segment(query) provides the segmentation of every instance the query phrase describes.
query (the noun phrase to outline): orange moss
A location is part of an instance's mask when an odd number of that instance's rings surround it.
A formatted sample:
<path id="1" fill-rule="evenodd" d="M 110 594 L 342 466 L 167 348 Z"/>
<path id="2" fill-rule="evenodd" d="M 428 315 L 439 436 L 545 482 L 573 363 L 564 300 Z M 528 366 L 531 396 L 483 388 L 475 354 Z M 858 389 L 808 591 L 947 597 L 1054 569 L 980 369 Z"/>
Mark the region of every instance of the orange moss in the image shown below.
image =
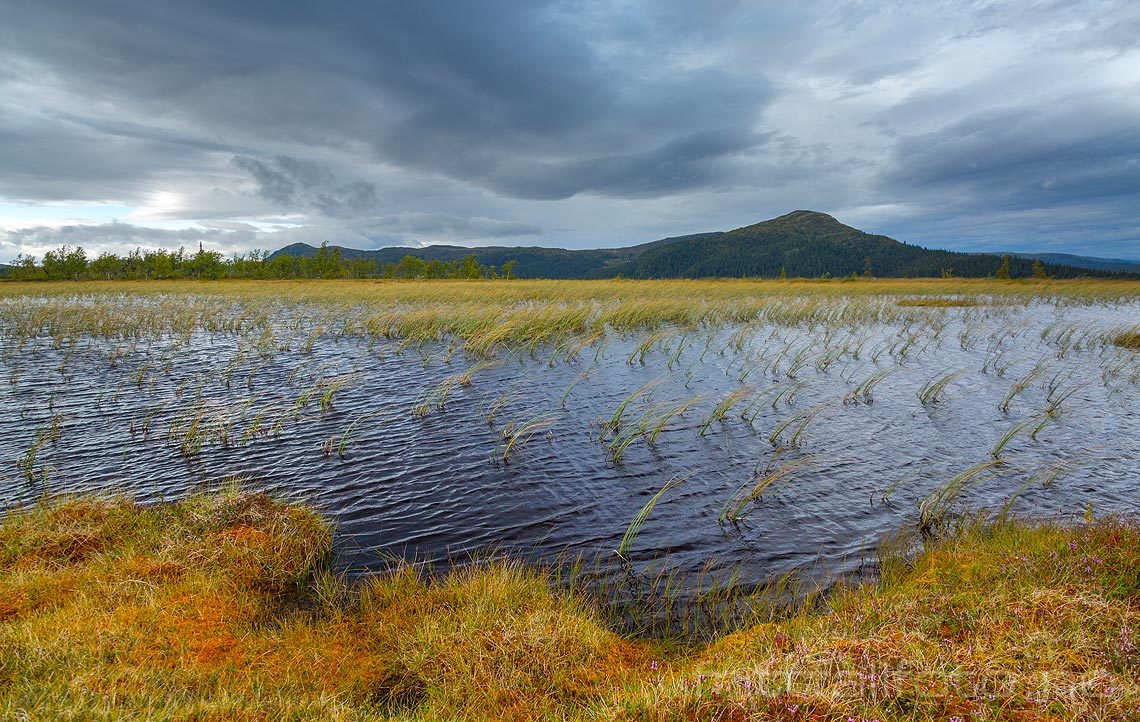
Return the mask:
<path id="1" fill-rule="evenodd" d="M 241 525 L 225 529 L 217 533 L 217 538 L 234 545 L 255 546 L 263 546 L 272 541 L 273 535 L 268 531 L 249 524 Z"/>
<path id="2" fill-rule="evenodd" d="M 4 622 L 16 617 L 23 613 L 26 609 L 28 605 L 27 593 L 23 590 L 16 590 L 12 595 L 4 595 L 0 600 L 0 622 Z"/>
<path id="3" fill-rule="evenodd" d="M 974 719 L 980 705 L 989 719 L 1038 721 L 1074 717 L 1118 718 L 1140 701 L 1140 654 L 1129 630 L 1140 629 L 1139 536 L 1136 526 L 1110 522 L 1075 530 L 1009 527 L 932 545 L 904 572 L 874 586 L 840 589 L 829 601 L 829 613 L 754 625 L 704 647 L 631 641 L 607 631 L 584 601 L 552 590 L 543 576 L 513 564 L 492 564 L 429 582 L 406 567 L 352 590 L 325 578 L 316 586 L 337 599 L 304 595 L 295 581 L 304 570 L 319 571 L 328 529 L 300 510 L 237 496 L 141 510 L 118 506 L 86 514 L 75 508 L 13 516 L 0 529 L 7 550 L 0 585 L 0 700 L 5 710 L 34 709 L 43 718 L 167 717 L 185 719 L 323 719 L 620 720 L 919 720 Z"/>

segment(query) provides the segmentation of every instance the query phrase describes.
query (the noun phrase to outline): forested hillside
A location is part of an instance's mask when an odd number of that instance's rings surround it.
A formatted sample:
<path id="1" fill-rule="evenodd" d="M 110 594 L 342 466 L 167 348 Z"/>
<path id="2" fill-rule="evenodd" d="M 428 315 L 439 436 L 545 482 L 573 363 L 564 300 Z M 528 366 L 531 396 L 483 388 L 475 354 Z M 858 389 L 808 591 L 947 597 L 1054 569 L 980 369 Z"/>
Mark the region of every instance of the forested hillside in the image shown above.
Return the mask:
<path id="1" fill-rule="evenodd" d="M 999 256 L 932 250 L 902 243 L 885 236 L 868 234 L 843 224 L 827 214 L 810 211 L 796 211 L 780 217 L 724 233 L 709 234 L 682 244 L 672 244 L 648 249 L 630 261 L 622 271 L 625 275 L 638 278 L 667 277 L 776 276 L 782 274 L 803 277 L 865 275 L 884 277 L 936 277 L 942 275 L 969 277 L 994 276 L 1003 261 Z M 1032 276 L 1034 272 L 1032 259 L 1010 258 L 1009 272 L 1012 277 Z M 1070 277 L 1089 274 L 1090 270 L 1045 264 L 1045 273 L 1057 277 Z"/>
<path id="2" fill-rule="evenodd" d="M 885 236 L 869 234 L 843 224 L 827 214 L 810 211 L 796 211 L 780 217 L 727 232 L 716 232 L 674 237 L 627 248 L 572 250 L 531 247 L 491 247 L 475 248 L 439 245 L 420 248 L 394 247 L 372 250 L 338 249 L 343 258 L 375 260 L 378 269 L 409 256 L 425 260 L 452 261 L 470 253 L 487 267 L 499 268 L 514 260 L 513 275 L 522 278 L 600 278 L 620 276 L 639 278 L 762 277 L 878 276 L 883 277 L 995 276 L 1003 264 L 1003 256 L 934 250 L 905 244 Z M 1040 275 L 1062 277 L 1119 275 L 1114 269 L 1079 267 L 1046 262 L 1034 267 L 1034 257 L 1009 256 L 1008 273 L 1013 278 Z M 277 251 L 270 259 L 282 256 L 311 256 L 319 249 L 305 244 L 294 244 Z"/>
<path id="3" fill-rule="evenodd" d="M 11 266 L 0 265 L 0 275 L 17 280 L 287 278 L 521 278 L 588 279 L 611 278 L 800 277 L 1045 277 L 1068 278 L 1082 276 L 1140 277 L 1140 265 L 1133 270 L 1109 260 L 1047 254 L 1037 257 L 1026 254 L 988 255 L 926 249 L 848 227 L 827 214 L 810 211 L 796 211 L 777 218 L 730 231 L 679 236 L 623 248 L 576 250 L 536 247 L 470 247 L 447 245 L 360 250 L 327 245 L 291 244 L 271 254 L 255 251 L 226 258 L 222 253 L 200 247 L 197 252 L 137 249 L 124 256 L 105 253 L 91 259 L 83 248 L 64 246 L 47 252 L 40 258 L 21 254 Z M 1049 262 L 1057 258 L 1072 259 L 1071 264 Z"/>

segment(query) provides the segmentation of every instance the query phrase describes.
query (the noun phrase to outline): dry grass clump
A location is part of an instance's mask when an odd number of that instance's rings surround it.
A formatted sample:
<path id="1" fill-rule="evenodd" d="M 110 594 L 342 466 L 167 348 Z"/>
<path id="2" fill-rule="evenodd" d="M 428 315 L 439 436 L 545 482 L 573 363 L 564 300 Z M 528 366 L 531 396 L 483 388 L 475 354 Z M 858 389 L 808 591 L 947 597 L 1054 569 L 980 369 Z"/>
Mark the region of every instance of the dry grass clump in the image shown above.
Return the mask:
<path id="1" fill-rule="evenodd" d="M 758 625 L 728 636 L 702 651 L 688 668 L 636 690 L 612 706 L 612 718 L 628 720 L 716 719 L 721 720 L 1005 720 L 1132 719 L 1140 703 L 1140 576 L 1140 530 L 1135 523 L 1109 520 L 1076 530 L 1045 524 L 970 525 L 910 561 L 901 556 L 886 560 L 879 584 L 842 589 L 832 597 L 827 614 L 802 615 L 781 624 Z"/>
<path id="2" fill-rule="evenodd" d="M 1118 334 L 1113 340 L 1114 344 L 1123 348 L 1132 349 L 1140 349 L 1140 326 L 1135 329 Z"/>
<path id="3" fill-rule="evenodd" d="M 62 720 L 127 719 L 371 720 L 376 719 L 530 719 L 580 707 L 621 682 L 641 665 L 645 651 L 606 630 L 582 602 L 554 593 L 539 575 L 508 563 L 457 572 L 432 584 L 407 567 L 349 589 L 328 571 L 329 529 L 312 511 L 254 496 L 230 493 L 143 508 L 126 502 L 81 500 L 53 503 L 10 514 L 0 530 L 0 717 Z"/>
<path id="4" fill-rule="evenodd" d="M 1113 519 L 1074 529 L 1047 524 L 967 525 L 916 557 L 887 557 L 878 583 L 841 589 L 831 597 L 826 613 L 801 612 L 784 621 L 756 623 L 707 645 L 629 641 L 607 630 L 585 600 L 553 588 L 549 577 L 504 561 L 466 568 L 430 582 L 408 566 L 349 587 L 328 572 L 329 530 L 312 511 L 232 492 L 143 508 L 125 502 L 80 500 L 48 504 L 10 514 L 0 529 L 0 717 L 40 719 L 553 720 L 980 720 L 1127 719 L 1140 704 L 1140 527 Z"/>

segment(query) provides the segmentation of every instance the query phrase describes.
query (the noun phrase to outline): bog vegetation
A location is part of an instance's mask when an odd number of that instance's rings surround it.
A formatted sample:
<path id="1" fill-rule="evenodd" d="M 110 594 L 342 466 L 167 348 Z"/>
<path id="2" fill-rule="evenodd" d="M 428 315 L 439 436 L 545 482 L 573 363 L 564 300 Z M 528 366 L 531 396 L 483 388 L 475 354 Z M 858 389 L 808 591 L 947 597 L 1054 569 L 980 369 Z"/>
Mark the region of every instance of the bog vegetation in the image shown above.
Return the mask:
<path id="1" fill-rule="evenodd" d="M 9 514 L 0 528 L 0 714 L 12 719 L 577 720 L 928 720 L 1129 719 L 1140 704 L 1139 530 L 1133 522 L 1109 519 L 1070 529 L 1048 524 L 966 522 L 915 557 L 894 553 L 883 558 L 879 582 L 836 589 L 821 607 L 804 606 L 774 618 L 758 615 L 738 631 L 702 645 L 624 639 L 609 628 L 590 596 L 561 585 L 553 572 L 495 560 L 430 579 L 406 565 L 350 586 L 329 569 L 330 530 L 311 510 L 226 491 L 146 508 L 119 500 L 57 500 Z"/>
<path id="2" fill-rule="evenodd" d="M 1018 519 L 1012 512 L 1019 494 L 1053 489 L 1077 461 L 1038 463 L 1031 459 L 1037 439 L 1064 424 L 1093 385 L 1126 400 L 1140 383 L 1134 323 L 1091 323 L 1081 313 L 1117 318 L 1140 299 L 1140 283 L 1121 280 L 538 281 L 444 280 L 58 282 L 0 283 L 0 323 L 7 398 L 18 399 L 26 433 L 9 484 L 40 500 L 6 512 L 0 535 L 0 717 L 53 719 L 299 719 L 934 720 L 1127 719 L 1139 702 L 1140 530 L 1130 518 L 1092 518 L 1061 524 Z M 816 449 L 829 415 L 870 413 L 903 396 L 910 418 L 936 418 L 983 377 L 1001 391 L 985 404 L 1001 425 L 965 466 L 918 493 L 902 474 L 870 500 L 875 506 L 912 490 L 915 504 L 904 534 L 883 544 L 875 578 L 842 582 L 822 597 L 786 578 L 756 587 L 727 584 L 696 592 L 696 603 L 674 607 L 668 575 L 651 580 L 649 593 L 596 584 L 586 569 L 491 558 L 431 575 L 407 563 L 351 584 L 334 573 L 331 527 L 310 509 L 232 490 L 158 504 L 53 494 L 52 450 L 82 435 L 66 387 L 93 362 L 115 371 L 108 397 L 142 400 L 124 419 L 132 440 L 160 439 L 190 463 L 211 451 L 269 440 L 334 412 L 363 374 L 327 366 L 323 351 L 345 343 L 395 350 L 409 363 L 453 368 L 400 412 L 429 421 L 502 366 L 573 367 L 575 374 L 554 406 L 517 406 L 512 386 L 494 390 L 480 413 L 499 438 L 490 463 L 519 466 L 565 419 L 616 338 L 622 342 L 618 366 L 652 371 L 617 402 L 592 412 L 598 455 L 614 465 L 685 435 L 702 441 L 734 426 L 753 431 L 766 451 L 706 520 L 729 533 L 770 511 L 774 493 L 795 500 L 799 483 L 836 467 Z M 672 476 L 629 510 L 613 552 L 638 585 L 641 543 L 668 506 L 698 482 L 692 473 Z M 329 460 L 351 458 L 359 437 L 380 411 L 381 398 L 346 420 L 319 450 Z M 972 491 L 999 476 L 1012 485 L 1001 508 L 980 512 L 964 506 Z M 183 374 L 179 353 L 211 341 L 211 367 Z M 892 384 L 925 355 L 934 361 L 903 394 Z M 723 392 L 689 387 L 709 367 L 729 384 Z M 270 400 L 252 391 L 262 373 L 285 389 Z M 970 367 L 942 360 L 945 349 L 977 350 Z M 1048 320 L 1030 331 L 1016 312 L 1040 307 Z M 811 386 L 822 378 L 834 382 L 823 399 Z M 39 396 L 49 375 L 64 390 Z M 150 396 L 161 380 L 172 393 Z"/>

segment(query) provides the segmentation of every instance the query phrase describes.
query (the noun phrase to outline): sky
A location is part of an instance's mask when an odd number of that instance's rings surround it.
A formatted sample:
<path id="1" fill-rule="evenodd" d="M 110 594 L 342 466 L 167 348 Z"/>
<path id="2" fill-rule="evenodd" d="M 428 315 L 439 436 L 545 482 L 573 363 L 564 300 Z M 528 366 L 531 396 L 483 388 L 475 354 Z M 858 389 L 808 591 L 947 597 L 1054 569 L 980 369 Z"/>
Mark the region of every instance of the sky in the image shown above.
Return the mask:
<path id="1" fill-rule="evenodd" d="M 1140 4 L 1134 0 L 1010 2 L 876 1 L 486 0 L 242 0 L 5 0 L 0 5 L 0 262 L 67 244 L 83 246 L 89 253 L 204 246 L 230 255 L 302 241 L 365 248 L 436 243 L 594 248 L 630 245 L 668 236 L 739 227 L 799 209 L 821 210 L 854 227 L 926 246 L 975 251 L 1065 252 L 1140 260 Z"/>

